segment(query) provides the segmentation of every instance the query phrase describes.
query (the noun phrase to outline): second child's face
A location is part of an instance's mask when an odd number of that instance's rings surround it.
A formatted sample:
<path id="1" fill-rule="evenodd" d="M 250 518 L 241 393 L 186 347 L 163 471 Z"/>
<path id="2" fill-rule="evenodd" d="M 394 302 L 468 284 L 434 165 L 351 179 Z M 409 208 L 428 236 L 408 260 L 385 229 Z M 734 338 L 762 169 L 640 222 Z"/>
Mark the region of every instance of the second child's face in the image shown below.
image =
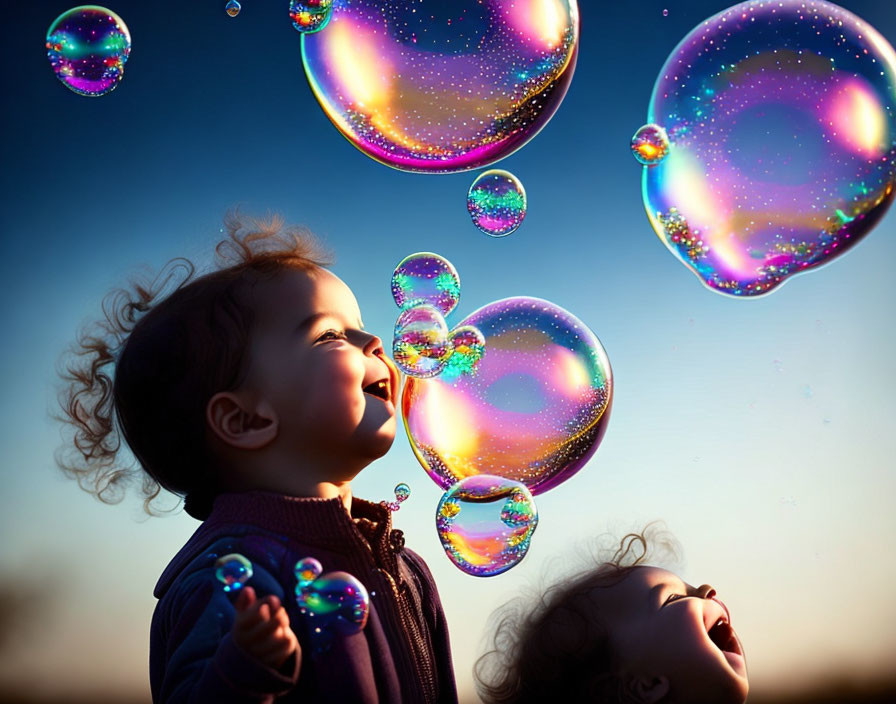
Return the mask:
<path id="1" fill-rule="evenodd" d="M 277 415 L 279 448 L 289 457 L 313 461 L 319 466 L 332 467 L 336 475 L 327 479 L 348 480 L 369 462 L 385 454 L 393 442 L 396 430 L 397 370 L 384 354 L 381 339 L 363 330 L 358 302 L 346 284 L 327 270 L 317 269 L 310 272 L 290 270 L 259 290 L 259 307 L 252 335 L 249 370 L 244 385 L 262 396 Z"/>
<path id="2" fill-rule="evenodd" d="M 730 624 L 730 615 L 726 606 L 715 597 L 715 591 L 708 585 L 693 588 L 673 573 L 656 567 L 638 567 L 615 586 L 599 590 L 601 612 L 609 622 L 611 639 L 622 657 L 623 667 L 628 673 L 646 679 L 667 678 L 669 691 L 657 701 L 686 702 L 693 704 L 743 704 L 748 692 L 747 672 L 741 644 Z"/>

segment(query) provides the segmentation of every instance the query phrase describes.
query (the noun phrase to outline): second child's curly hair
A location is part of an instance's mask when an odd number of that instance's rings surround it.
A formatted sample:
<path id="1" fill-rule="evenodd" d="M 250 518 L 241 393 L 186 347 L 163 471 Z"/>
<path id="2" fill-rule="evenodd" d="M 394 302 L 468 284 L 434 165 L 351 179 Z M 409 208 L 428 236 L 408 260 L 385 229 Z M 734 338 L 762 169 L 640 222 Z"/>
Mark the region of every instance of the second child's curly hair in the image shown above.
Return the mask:
<path id="1" fill-rule="evenodd" d="M 307 230 L 285 226 L 282 218 L 276 215 L 263 219 L 242 218 L 234 211 L 225 216 L 226 237 L 216 246 L 217 270 L 195 277 L 196 268 L 188 259 L 172 259 L 152 282 L 134 282 L 130 287 L 112 292 L 103 302 L 104 318 L 81 332 L 61 375 L 65 385 L 60 394 L 61 418 L 71 433 L 57 455 L 57 464 L 83 488 L 109 504 L 122 499 L 128 480 L 138 478 L 147 512 L 153 514 L 151 503 L 163 489 L 185 497 L 185 511 L 198 519 L 206 518 L 220 489 L 215 459 L 210 454 L 205 417 L 206 403 L 215 393 L 236 388 L 246 372 L 248 343 L 253 323 L 255 287 L 289 269 L 310 270 L 327 265 L 327 257 Z M 121 458 L 122 437 L 140 466 Z"/>
<path id="2" fill-rule="evenodd" d="M 492 639 L 492 648 L 477 660 L 474 671 L 480 696 L 488 704 L 523 704 L 552 701 L 573 702 L 594 702 L 598 704 L 625 704 L 634 702 L 619 675 L 620 669 L 608 631 L 602 622 L 595 601 L 595 589 L 617 585 L 635 568 L 644 564 L 658 552 L 677 562 L 680 549 L 676 540 L 657 523 L 651 523 L 640 533 L 629 533 L 623 537 L 611 557 L 598 556 L 597 565 L 555 584 L 539 595 L 534 604 L 524 598 L 518 598 L 504 605 L 493 617 L 497 623 Z"/>

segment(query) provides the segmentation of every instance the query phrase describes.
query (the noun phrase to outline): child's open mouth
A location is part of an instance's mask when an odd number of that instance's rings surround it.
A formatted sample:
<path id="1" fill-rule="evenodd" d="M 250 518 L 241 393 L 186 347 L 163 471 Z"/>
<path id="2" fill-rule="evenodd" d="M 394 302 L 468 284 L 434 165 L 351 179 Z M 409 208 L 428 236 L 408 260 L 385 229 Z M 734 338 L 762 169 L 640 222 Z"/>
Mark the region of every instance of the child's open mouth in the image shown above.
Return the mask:
<path id="1" fill-rule="evenodd" d="M 390 387 L 390 383 L 388 379 L 380 379 L 363 387 L 362 392 L 372 395 L 386 402 L 391 401 Z"/>
<path id="2" fill-rule="evenodd" d="M 707 634 L 715 646 L 721 650 L 729 664 L 740 676 L 746 677 L 746 667 L 742 649 L 734 630 L 728 621 L 727 608 L 726 613 L 717 619 L 713 626 L 709 629 Z"/>

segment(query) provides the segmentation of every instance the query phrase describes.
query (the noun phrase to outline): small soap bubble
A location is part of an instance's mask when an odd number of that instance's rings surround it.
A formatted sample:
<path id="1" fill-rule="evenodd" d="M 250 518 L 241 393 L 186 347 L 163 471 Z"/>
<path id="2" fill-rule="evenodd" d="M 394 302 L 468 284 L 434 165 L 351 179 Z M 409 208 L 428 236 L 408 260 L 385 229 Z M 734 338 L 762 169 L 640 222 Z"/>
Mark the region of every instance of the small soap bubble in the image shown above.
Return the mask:
<path id="1" fill-rule="evenodd" d="M 310 557 L 298 561 L 293 569 L 297 580 L 297 593 L 310 584 L 322 573 L 322 565 L 317 559 Z"/>
<path id="2" fill-rule="evenodd" d="M 637 161 L 644 165 L 651 166 L 659 163 L 664 159 L 669 149 L 669 139 L 664 128 L 654 124 L 647 124 L 638 129 L 631 141 L 631 150 Z"/>
<path id="3" fill-rule="evenodd" d="M 484 474 L 504 477 L 525 484 L 535 495 L 560 484 L 581 469 L 597 449 L 609 421 L 613 390 L 612 371 L 602 344 L 583 322 L 562 308 L 542 299 L 515 296 L 491 303 L 468 316 L 461 325 L 473 327 L 483 335 L 485 352 L 472 374 L 407 379 L 402 394 L 402 417 L 415 454 L 432 479 L 445 491 L 466 476 Z"/>
<path id="4" fill-rule="evenodd" d="M 824 0 L 743 1 L 703 21 L 679 43 L 660 71 L 649 104 L 647 122 L 664 127 L 671 145 L 665 159 L 642 172 L 642 196 L 651 225 L 670 251 L 711 290 L 730 296 L 753 297 L 767 294 L 797 274 L 817 269 L 852 248 L 880 221 L 896 193 L 896 51 L 877 30 L 847 10 Z"/>
<path id="5" fill-rule="evenodd" d="M 662 14 L 664 17 L 668 16 L 669 12 L 669 10 L 668 9 L 664 9 L 662 10 Z"/>
<path id="6" fill-rule="evenodd" d="M 77 6 L 60 15 L 49 27 L 46 38 L 47 55 L 55 74 L 64 85 L 79 95 L 94 97 L 105 95 L 113 90 L 123 78 L 125 64 L 131 49 L 131 39 L 129 31 L 123 20 L 112 11 L 101 6 Z"/>
<path id="7" fill-rule="evenodd" d="M 451 380 L 463 374 L 475 374 L 480 361 L 485 353 L 485 339 L 482 333 L 474 326 L 464 325 L 456 328 L 449 333 L 449 341 L 453 348 L 453 352 L 441 373 L 446 380 Z"/>
<path id="8" fill-rule="evenodd" d="M 318 32 L 325 28 L 330 21 L 333 10 L 333 0 L 290 0 L 289 7 L 289 15 L 295 29 L 304 34 L 310 34 Z"/>
<path id="9" fill-rule="evenodd" d="M 223 585 L 224 592 L 235 592 L 242 588 L 245 584 L 253 576 L 253 569 L 250 561 L 242 555 L 237 553 L 231 553 L 218 558 L 215 564 L 215 576 Z"/>
<path id="10" fill-rule="evenodd" d="M 490 165 L 522 147 L 547 124 L 563 100 L 571 81 L 578 53 L 579 14 L 576 0 L 446 0 L 419 2 L 385 2 L 381 0 L 354 0 L 335 3 L 327 31 L 302 35 L 302 58 L 309 84 L 325 113 L 347 139 L 366 155 L 393 168 L 417 172 L 458 172 Z"/>
<path id="11" fill-rule="evenodd" d="M 454 350 L 448 339 L 448 329 L 443 316 L 437 309 L 429 305 L 419 305 L 402 311 L 395 326 L 393 345 L 393 358 L 398 367 L 409 376 L 423 378 L 439 375 Z"/>
<path id="12" fill-rule="evenodd" d="M 297 593 L 297 605 L 308 617 L 315 633 L 330 637 L 335 634 L 348 635 L 360 632 L 366 624 L 369 612 L 369 595 L 363 584 L 350 573 L 334 570 L 316 578 Z M 324 640 L 320 645 L 328 645 Z"/>
<path id="13" fill-rule="evenodd" d="M 423 304 L 431 305 L 447 316 L 457 305 L 460 295 L 460 279 L 457 271 L 449 261 L 439 255 L 428 252 L 419 252 L 408 256 L 399 263 L 393 273 L 391 283 L 393 297 L 399 308 L 404 309 Z"/>
<path id="14" fill-rule="evenodd" d="M 404 502 L 410 495 L 411 491 L 409 486 L 405 483 L 400 483 L 395 487 L 394 491 L 396 499 L 399 503 Z"/>
<path id="15" fill-rule="evenodd" d="M 506 171 L 496 169 L 484 172 L 475 179 L 468 192 L 467 199 L 467 207 L 474 225 L 487 235 L 494 237 L 502 237 L 510 234 L 518 228 L 526 216 L 527 202 L 525 191 L 520 181 L 512 174 Z"/>
<path id="16" fill-rule="evenodd" d="M 231 17 L 236 17 L 240 13 L 241 7 L 240 3 L 236 0 L 229 0 L 225 6 L 225 12 Z"/>
<path id="17" fill-rule="evenodd" d="M 524 485 L 501 477 L 486 475 L 475 475 L 463 479 L 452 487 L 443 496 L 436 511 L 436 525 L 443 547 L 451 561 L 461 570 L 474 576 L 483 577 L 493 576 L 511 569 L 525 556 L 538 521 L 537 511 L 531 494 Z"/>

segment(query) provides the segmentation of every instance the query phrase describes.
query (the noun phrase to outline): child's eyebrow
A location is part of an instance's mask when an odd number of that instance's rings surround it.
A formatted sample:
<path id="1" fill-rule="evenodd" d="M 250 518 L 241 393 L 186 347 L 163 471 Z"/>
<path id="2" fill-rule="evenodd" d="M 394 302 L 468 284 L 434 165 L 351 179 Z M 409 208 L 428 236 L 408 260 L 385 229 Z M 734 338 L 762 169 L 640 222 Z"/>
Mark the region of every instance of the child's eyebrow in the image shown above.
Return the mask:
<path id="1" fill-rule="evenodd" d="M 322 319 L 332 319 L 339 320 L 339 318 L 336 314 L 328 312 L 318 312 L 309 316 L 298 325 L 295 332 L 303 333 Z"/>

